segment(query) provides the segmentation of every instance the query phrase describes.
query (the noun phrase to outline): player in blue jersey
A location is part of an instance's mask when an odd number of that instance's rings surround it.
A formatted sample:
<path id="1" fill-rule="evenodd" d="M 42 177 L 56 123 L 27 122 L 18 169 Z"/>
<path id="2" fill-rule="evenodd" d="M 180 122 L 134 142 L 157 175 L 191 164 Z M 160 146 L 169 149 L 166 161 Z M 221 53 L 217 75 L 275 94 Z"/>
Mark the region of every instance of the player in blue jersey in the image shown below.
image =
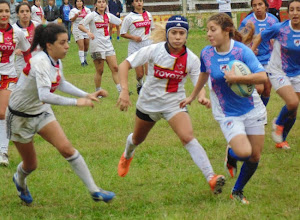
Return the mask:
<path id="1" fill-rule="evenodd" d="M 227 162 L 236 169 L 236 165 L 237 161 L 244 161 L 238 178 L 233 189 L 230 197 L 244 204 L 249 204 L 243 194 L 243 188 L 255 172 L 259 162 L 261 153 L 264 143 L 264 125 L 266 121 L 266 109 L 259 96 L 256 90 L 250 97 L 241 97 L 235 94 L 230 88 L 229 84 L 235 83 L 250 84 L 259 84 L 264 83 L 267 79 L 266 72 L 250 48 L 239 42 L 242 38 L 241 34 L 236 30 L 231 18 L 226 13 L 220 13 L 209 17 L 207 24 L 208 31 L 207 35 L 211 45 L 204 48 L 201 53 L 201 72 L 196 87 L 190 96 L 181 102 L 180 106 L 183 107 L 191 103 L 207 81 L 209 80 L 210 95 L 213 114 L 215 119 L 219 122 L 220 126 L 225 137 L 231 148 L 227 148 L 226 152 L 227 156 Z M 245 63 L 249 68 L 253 74 L 245 76 L 236 76 L 232 70 L 228 72 L 224 70 L 231 60 L 239 60 Z"/>
<path id="2" fill-rule="evenodd" d="M 277 118 L 273 122 L 273 128 L 272 137 L 275 142 L 277 148 L 289 149 L 290 147 L 286 140 L 288 134 L 296 120 L 297 109 L 299 104 L 300 92 L 300 0 L 291 0 L 288 4 L 288 12 L 290 20 L 280 23 L 274 25 L 262 32 L 255 40 L 251 49 L 255 50 L 257 46 L 261 42 L 265 42 L 271 39 L 275 39 L 269 65 L 267 70 L 272 73 L 268 75 L 274 88 L 281 98 L 286 102 Z"/>
<path id="3" fill-rule="evenodd" d="M 254 34 L 257 35 L 268 27 L 272 26 L 274 24 L 279 22 L 277 18 L 273 15 L 267 12 L 268 7 L 268 3 L 267 0 L 251 0 L 252 13 L 249 14 L 242 22 L 239 28 L 239 32 L 240 31 L 244 28 L 245 28 L 248 22 L 252 22 L 254 24 L 255 32 Z M 267 65 L 271 55 L 272 47 L 271 41 L 265 41 L 260 44 L 258 48 L 257 57 L 261 64 L 266 68 Z M 271 84 L 269 80 L 267 80 L 265 84 L 257 85 L 256 88 L 259 94 L 261 94 L 261 98 L 266 107 L 270 97 L 271 88 Z"/>

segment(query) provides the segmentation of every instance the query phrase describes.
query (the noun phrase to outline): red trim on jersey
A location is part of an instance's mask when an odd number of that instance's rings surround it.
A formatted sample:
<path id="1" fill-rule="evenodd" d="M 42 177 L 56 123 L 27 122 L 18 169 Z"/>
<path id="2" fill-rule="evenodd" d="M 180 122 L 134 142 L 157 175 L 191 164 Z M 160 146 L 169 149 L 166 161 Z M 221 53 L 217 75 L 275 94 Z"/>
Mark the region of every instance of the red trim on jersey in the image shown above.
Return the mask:
<path id="1" fill-rule="evenodd" d="M 31 69 L 31 67 L 30 60 L 29 60 L 23 70 L 23 73 L 27 76 L 28 76 Z"/>
<path id="2" fill-rule="evenodd" d="M 36 15 L 40 17 L 42 20 L 43 14 L 42 10 L 41 6 L 37 8 L 40 10 L 36 12 Z"/>
<path id="3" fill-rule="evenodd" d="M 1 34 L 2 32 L 0 39 L 0 63 L 9 63 L 9 59 L 15 50 L 16 45 L 14 37 L 14 31 L 11 25 L 9 23 L 8 26 L 6 29 L 0 29 Z"/>
<path id="4" fill-rule="evenodd" d="M 81 14 L 77 17 L 79 17 L 86 18 L 84 17 L 88 14 L 87 13 L 84 7 L 83 8 L 81 11 Z"/>
<path id="5" fill-rule="evenodd" d="M 59 64 L 56 64 L 55 67 L 57 71 L 56 82 L 52 82 L 51 88 L 50 91 L 51 93 L 55 92 L 55 91 L 60 84 L 61 78 L 61 76 L 59 72 Z"/>
<path id="6" fill-rule="evenodd" d="M 5 75 L 1 75 L 0 84 L 0 90 L 6 90 L 9 86 L 10 83 L 12 83 L 16 84 L 18 80 L 18 78 L 17 77 L 13 78 L 9 78 L 9 76 Z"/>
<path id="7" fill-rule="evenodd" d="M 108 31 L 109 23 L 109 19 L 107 14 L 105 13 L 103 16 L 103 18 L 104 22 L 97 22 L 96 20 L 95 25 L 97 29 L 103 28 L 104 30 L 104 34 L 105 36 L 109 36 L 109 29 Z"/>
<path id="8" fill-rule="evenodd" d="M 32 56 L 31 52 L 30 51 L 30 47 L 26 52 L 22 52 L 24 59 L 25 62 L 28 63 Z"/>
<path id="9" fill-rule="evenodd" d="M 184 47 L 184 51 L 176 59 L 172 69 L 161 67 L 155 64 L 154 67 L 154 76 L 161 79 L 168 79 L 167 87 L 166 88 L 166 92 L 177 92 L 178 90 L 178 85 L 187 74 L 186 72 L 187 58 L 187 53 Z"/>
<path id="10" fill-rule="evenodd" d="M 150 19 L 149 21 L 149 17 L 147 12 L 145 11 L 142 13 L 143 21 L 138 21 L 133 23 L 136 28 L 145 28 L 145 35 L 149 34 L 150 33 L 151 21 Z"/>

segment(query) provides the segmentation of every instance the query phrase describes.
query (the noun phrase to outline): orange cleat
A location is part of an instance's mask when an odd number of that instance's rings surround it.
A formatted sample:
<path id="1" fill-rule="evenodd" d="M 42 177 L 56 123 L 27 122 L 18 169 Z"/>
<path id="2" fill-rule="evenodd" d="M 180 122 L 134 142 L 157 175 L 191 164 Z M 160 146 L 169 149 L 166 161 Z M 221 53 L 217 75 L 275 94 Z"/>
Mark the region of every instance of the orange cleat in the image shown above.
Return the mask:
<path id="1" fill-rule="evenodd" d="M 272 128 L 272 138 L 274 142 L 279 143 L 283 142 L 283 132 L 284 126 L 278 125 L 276 123 L 276 117 L 273 121 Z"/>
<path id="2" fill-rule="evenodd" d="M 285 149 L 287 150 L 291 148 L 290 147 L 287 141 L 282 141 L 284 142 L 278 143 L 274 146 L 276 146 L 276 148 Z"/>
<path id="3" fill-rule="evenodd" d="M 125 177 L 129 171 L 130 164 L 133 158 L 132 156 L 130 159 L 126 159 L 124 155 L 126 153 L 123 153 L 120 159 L 118 166 L 118 175 L 121 177 Z"/>
<path id="4" fill-rule="evenodd" d="M 225 177 L 222 175 L 217 175 L 215 174 L 209 181 L 209 183 L 211 190 L 214 194 L 220 194 L 222 191 L 222 189 L 225 184 Z"/>

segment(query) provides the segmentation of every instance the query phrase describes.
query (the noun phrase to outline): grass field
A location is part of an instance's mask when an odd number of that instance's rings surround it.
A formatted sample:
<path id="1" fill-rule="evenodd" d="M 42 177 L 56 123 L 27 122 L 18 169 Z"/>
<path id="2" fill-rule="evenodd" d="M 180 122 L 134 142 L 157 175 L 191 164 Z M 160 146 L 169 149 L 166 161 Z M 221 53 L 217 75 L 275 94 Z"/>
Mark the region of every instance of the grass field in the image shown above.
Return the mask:
<path id="1" fill-rule="evenodd" d="M 186 219 L 300 219 L 300 194 L 299 189 L 300 181 L 299 177 L 300 169 L 300 128 L 299 117 L 288 138 L 291 147 L 289 151 L 280 150 L 275 148 L 270 136 L 272 119 L 278 114 L 283 104 L 282 100 L 273 91 L 268 107 L 268 125 L 266 125 L 266 139 L 261 161 L 256 173 L 245 188 L 245 195 L 251 203 L 247 206 L 241 205 L 230 200 L 229 195 L 236 179 L 228 178 L 222 194 L 216 196 L 212 194 L 201 172 L 193 162 L 188 153 L 182 146 L 179 140 L 164 120 L 159 121 L 150 133 L 145 142 L 138 147 L 128 175 L 124 178 L 120 178 L 117 174 L 117 167 L 119 159 L 124 149 L 127 136 L 133 129 L 135 113 L 134 105 L 138 97 L 135 90 L 135 75 L 133 70 L 130 75 L 130 89 L 135 93 L 130 97 L 133 105 L 128 112 L 120 112 L 116 106 L 118 94 L 107 66 L 105 66 L 102 87 L 108 90 L 110 96 L 100 101 L 94 109 L 71 107 L 53 106 L 57 118 L 74 147 L 78 149 L 85 159 L 98 185 L 107 190 L 115 191 L 117 198 L 110 204 L 96 203 L 92 200 L 83 184 L 73 172 L 67 161 L 49 144 L 37 135 L 35 141 L 39 164 L 39 168 L 28 177 L 28 186 L 34 200 L 33 204 L 29 206 L 23 205 L 18 197 L 12 178 L 17 166 L 21 159 L 13 145 L 9 147 L 10 165 L 6 168 L 0 167 L 0 219 Z M 216 173 L 224 174 L 223 164 L 225 152 L 226 142 L 217 123 L 213 118 L 211 111 L 194 102 L 189 108 L 190 115 L 193 123 L 195 136 L 206 150 Z M 68 55 L 64 60 L 64 70 L 66 79 L 80 88 L 89 92 L 94 92 L 94 85 L 93 81 L 94 69 L 91 58 L 87 59 L 90 65 L 84 69 L 80 66 L 76 44 L 72 41 Z M 192 30 L 189 34 L 188 46 L 197 56 L 206 44 L 205 33 L 198 30 Z M 118 42 L 113 40 L 119 63 L 127 56 L 127 40 L 122 39 Z M 188 81 L 186 88 L 188 95 L 192 90 L 192 83 Z"/>

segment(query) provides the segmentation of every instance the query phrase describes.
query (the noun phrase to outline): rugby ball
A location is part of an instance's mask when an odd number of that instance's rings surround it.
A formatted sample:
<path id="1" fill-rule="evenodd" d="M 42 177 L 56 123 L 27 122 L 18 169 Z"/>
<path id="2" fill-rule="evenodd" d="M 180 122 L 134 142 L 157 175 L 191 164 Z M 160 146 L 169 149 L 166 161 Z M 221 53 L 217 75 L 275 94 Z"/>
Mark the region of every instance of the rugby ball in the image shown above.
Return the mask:
<path id="1" fill-rule="evenodd" d="M 243 84 L 235 83 L 230 86 L 231 90 L 237 95 L 243 97 L 247 97 L 251 96 L 254 90 L 255 86 L 252 84 Z M 239 76 L 243 76 L 251 74 L 251 72 L 247 65 L 244 63 L 238 60 L 233 60 L 229 62 L 226 68 L 227 71 L 230 71 L 234 65 L 235 68 L 234 69 L 235 75 Z"/>

